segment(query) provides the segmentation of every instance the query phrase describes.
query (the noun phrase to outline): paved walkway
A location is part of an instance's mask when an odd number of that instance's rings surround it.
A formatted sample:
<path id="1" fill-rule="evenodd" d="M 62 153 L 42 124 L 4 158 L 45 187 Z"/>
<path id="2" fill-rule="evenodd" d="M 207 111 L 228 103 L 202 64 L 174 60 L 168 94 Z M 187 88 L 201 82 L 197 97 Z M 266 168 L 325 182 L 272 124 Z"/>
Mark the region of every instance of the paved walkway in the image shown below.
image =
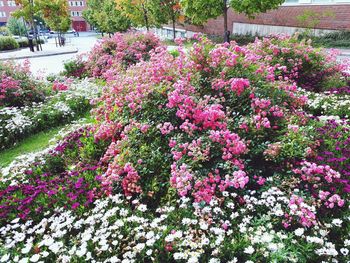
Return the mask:
<path id="1" fill-rule="evenodd" d="M 6 52 L 7 53 L 0 53 L 0 60 L 7 60 L 24 59 L 28 59 L 30 58 L 41 57 L 59 55 L 75 53 L 79 52 L 78 51 L 77 47 L 71 45 L 67 45 L 63 47 L 58 47 L 53 43 L 44 43 L 46 44 L 42 44 L 42 51 L 38 51 L 32 52 L 28 48 L 24 48 L 19 50 Z"/>
<path id="2" fill-rule="evenodd" d="M 25 51 L 7 52 L 8 56 L 12 55 L 12 57 L 17 56 L 15 59 L 17 63 L 22 63 L 27 59 L 30 63 L 30 67 L 32 72 L 38 77 L 43 76 L 43 77 L 52 74 L 57 74 L 61 72 L 64 68 L 63 66 L 64 62 L 74 58 L 78 55 L 90 51 L 93 46 L 95 45 L 98 40 L 97 33 L 86 32 L 82 33 L 81 32 L 79 37 L 67 36 L 66 47 L 56 47 L 54 43 L 54 39 L 49 39 L 49 43 L 43 44 L 43 51 L 33 53 L 36 55 L 26 58 L 20 58 L 20 55 L 33 54 L 28 47 Z M 0 53 L 0 59 L 3 57 L 4 53 Z"/>
<path id="3" fill-rule="evenodd" d="M 97 39 L 97 34 L 93 32 L 82 32 L 79 37 L 75 37 L 72 35 L 66 35 L 66 45 L 63 47 L 56 46 L 55 40 L 54 38 L 48 39 L 46 43 L 42 45 L 42 51 L 36 51 L 36 47 L 34 52 L 29 51 L 29 47 L 13 51 L 4 52 L 0 52 L 0 60 L 14 60 L 35 58 L 42 57 L 53 56 L 58 55 L 73 54 L 84 49 L 84 39 Z"/>

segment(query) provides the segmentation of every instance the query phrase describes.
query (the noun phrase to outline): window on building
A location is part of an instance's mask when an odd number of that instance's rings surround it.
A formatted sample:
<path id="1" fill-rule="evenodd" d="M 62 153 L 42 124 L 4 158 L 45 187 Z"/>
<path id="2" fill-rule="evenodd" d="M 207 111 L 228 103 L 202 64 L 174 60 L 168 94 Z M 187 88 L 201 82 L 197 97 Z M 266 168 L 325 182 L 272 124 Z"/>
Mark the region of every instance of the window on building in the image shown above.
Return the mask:
<path id="1" fill-rule="evenodd" d="M 15 1 L 7 1 L 7 5 L 10 6 L 16 6 L 16 5 Z"/>
<path id="2" fill-rule="evenodd" d="M 80 6 L 84 6 L 84 5 L 83 1 L 80 1 Z"/>
<path id="3" fill-rule="evenodd" d="M 6 17 L 6 13 L 4 12 L 0 12 L 0 17 Z"/>
<path id="4" fill-rule="evenodd" d="M 4 2 L 2 1 L 0 1 L 0 6 L 4 6 Z"/>

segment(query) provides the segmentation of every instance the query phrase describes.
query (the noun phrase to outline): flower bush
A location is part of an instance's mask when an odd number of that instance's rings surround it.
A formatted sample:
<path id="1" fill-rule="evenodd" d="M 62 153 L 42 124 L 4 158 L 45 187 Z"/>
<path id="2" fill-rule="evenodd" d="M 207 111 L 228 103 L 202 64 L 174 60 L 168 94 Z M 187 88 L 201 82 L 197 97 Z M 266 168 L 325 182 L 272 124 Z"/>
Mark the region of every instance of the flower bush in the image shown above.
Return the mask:
<path id="1" fill-rule="evenodd" d="M 42 102 L 45 97 L 45 93 L 44 89 L 43 84 L 35 80 L 31 75 L 29 70 L 29 66 L 28 61 L 22 65 L 20 65 L 8 62 L 0 62 L 0 107 L 13 107 L 24 106 L 29 104 L 33 102 Z"/>
<path id="2" fill-rule="evenodd" d="M 56 86 L 62 87 L 56 89 L 59 91 L 54 95 L 49 98 L 48 97 L 46 102 L 33 103 L 30 105 L 22 107 L 5 107 L 0 109 L 0 149 L 11 147 L 17 142 L 24 138 L 37 132 L 68 123 L 80 117 L 90 110 L 91 108 L 90 100 L 99 95 L 100 88 L 95 84 L 86 80 L 84 82 L 65 84 L 61 82 L 54 83 L 54 91 Z"/>
<path id="3" fill-rule="evenodd" d="M 120 70 L 138 62 L 141 60 L 147 60 L 149 57 L 149 52 L 160 45 L 160 41 L 153 34 L 131 33 L 123 34 L 117 33 L 110 38 L 105 38 L 92 49 L 89 54 L 87 62 L 85 66 L 90 75 L 94 77 L 101 77 L 108 78 L 107 71 L 111 77 Z"/>
<path id="4" fill-rule="evenodd" d="M 296 82 L 298 86 L 308 90 L 317 92 L 334 88 L 339 88 L 346 86 L 348 74 L 344 72 L 349 69 L 347 63 L 337 63 L 337 56 L 338 52 L 335 50 L 328 52 L 319 48 L 312 47 L 310 43 L 300 42 L 297 35 L 292 37 L 281 35 L 260 39 L 256 39 L 255 43 L 248 45 L 249 52 L 253 52 L 252 59 L 257 60 L 265 65 L 268 69 L 270 73 L 269 78 L 287 79 Z"/>
<path id="5" fill-rule="evenodd" d="M 308 70 L 301 67 L 290 73 L 294 76 L 284 78 L 273 61 L 282 61 L 276 51 L 266 62 L 259 54 L 261 41 L 243 48 L 234 43 L 215 45 L 201 35 L 191 49 L 169 53 L 162 45 L 149 52 L 149 61 L 143 60 L 116 74 L 95 103 L 96 125 L 71 133 L 50 153 L 28 166 L 26 172 L 9 180 L 1 179 L 1 216 L 0 261 L 98 262 L 349 262 L 350 230 L 349 196 L 347 178 L 348 123 L 325 124 L 307 111 L 308 98 L 297 88 L 296 79 L 302 87 L 303 78 L 293 78 Z M 300 53 L 285 52 L 291 57 L 313 51 L 305 44 L 299 44 Z M 278 50 L 295 40 L 281 37 L 275 43 Z M 325 158 L 329 150 L 339 161 Z M 333 70 L 343 68 L 331 62 Z M 320 60 L 328 58 L 320 54 Z"/>

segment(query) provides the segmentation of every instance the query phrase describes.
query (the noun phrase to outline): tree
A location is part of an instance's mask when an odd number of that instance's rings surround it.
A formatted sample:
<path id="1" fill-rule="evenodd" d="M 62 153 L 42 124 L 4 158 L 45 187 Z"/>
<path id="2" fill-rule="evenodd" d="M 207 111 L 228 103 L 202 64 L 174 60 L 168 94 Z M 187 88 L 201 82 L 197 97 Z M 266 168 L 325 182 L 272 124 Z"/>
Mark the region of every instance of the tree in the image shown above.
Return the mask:
<path id="1" fill-rule="evenodd" d="M 250 18 L 253 18 L 255 14 L 265 12 L 272 9 L 276 8 L 284 2 L 284 0 L 180 0 L 180 4 L 182 5 L 185 15 L 190 18 L 190 19 L 193 24 L 200 25 L 206 22 L 210 19 L 214 19 L 223 14 L 224 20 L 224 34 L 226 42 L 228 39 L 227 35 L 228 29 L 227 14 L 229 6 L 230 7 L 239 13 L 242 13 L 246 15 Z"/>
<path id="2" fill-rule="evenodd" d="M 19 19 L 19 18 L 23 18 L 30 26 L 34 34 L 34 39 L 35 37 L 36 43 L 37 51 L 39 51 L 39 42 L 35 25 L 34 17 L 40 13 L 41 9 L 40 2 L 35 2 L 34 4 L 34 0 L 15 0 L 16 5 L 20 6 L 20 9 L 18 9 L 12 13 L 12 16 Z M 31 50 L 34 51 L 34 50 L 35 49 Z"/>
<path id="3" fill-rule="evenodd" d="M 150 0 L 115 0 L 117 8 L 117 10 L 121 12 L 121 14 L 129 18 L 131 22 L 134 26 L 139 26 L 146 27 L 147 31 L 149 31 L 150 27 L 153 26 L 158 26 L 160 25 L 159 20 L 155 18 L 154 11 L 152 8 L 152 1 Z"/>
<path id="4" fill-rule="evenodd" d="M 116 7 L 116 2 L 113 0 L 88 0 L 87 5 L 87 9 L 83 11 L 83 17 L 92 25 L 98 29 L 102 32 L 106 32 L 110 34 L 117 32 L 123 32 L 129 29 L 131 25 L 130 20 L 119 11 Z"/>
<path id="5" fill-rule="evenodd" d="M 26 35 L 27 29 L 25 23 L 21 20 L 14 17 L 10 17 L 6 25 L 9 30 L 13 35 L 24 36 Z"/>
<path id="6" fill-rule="evenodd" d="M 45 0 L 41 0 L 41 8 L 43 15 L 43 17 L 45 21 L 50 28 L 50 29 L 55 31 L 59 33 L 58 34 L 59 46 L 64 45 L 63 36 L 64 33 L 68 31 L 71 25 L 71 21 L 69 13 L 68 2 L 65 0 L 53 0 L 49 1 Z"/>
<path id="7" fill-rule="evenodd" d="M 176 35 L 176 23 L 181 16 L 181 7 L 179 1 L 181 0 L 151 0 L 151 8 L 154 15 L 158 23 L 161 24 L 168 23 L 169 21 L 172 23 L 173 33 L 173 38 L 175 41 Z"/>
<path id="8" fill-rule="evenodd" d="M 296 18 L 300 26 L 303 27 L 307 29 L 305 33 L 309 35 L 312 29 L 314 37 L 316 34 L 316 29 L 319 24 L 320 24 L 321 20 L 321 19 L 328 18 L 334 18 L 335 16 L 334 12 L 330 11 L 331 10 L 318 13 L 312 10 L 305 10 L 302 14 L 297 16 Z"/>

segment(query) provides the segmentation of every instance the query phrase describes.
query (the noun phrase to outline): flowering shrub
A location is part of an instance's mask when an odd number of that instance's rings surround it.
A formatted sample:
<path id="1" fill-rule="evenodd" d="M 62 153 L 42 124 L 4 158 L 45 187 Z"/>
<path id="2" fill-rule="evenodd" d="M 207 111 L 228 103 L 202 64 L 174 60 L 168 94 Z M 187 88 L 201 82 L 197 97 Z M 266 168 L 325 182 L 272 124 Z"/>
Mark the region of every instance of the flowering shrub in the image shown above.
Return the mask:
<path id="1" fill-rule="evenodd" d="M 123 34 L 117 33 L 110 38 L 105 38 L 92 49 L 88 56 L 88 59 L 85 67 L 92 77 L 108 77 L 104 76 L 108 71 L 113 70 L 108 74 L 111 76 L 117 73 L 119 69 L 125 68 L 140 61 L 149 59 L 149 52 L 159 46 L 160 46 L 160 41 L 156 36 L 150 33 L 145 34 L 141 33 L 131 33 Z"/>
<path id="2" fill-rule="evenodd" d="M 63 75 L 67 77 L 83 78 L 87 76 L 87 72 L 84 61 L 82 56 L 77 56 L 77 58 L 70 60 L 64 63 L 64 68 Z"/>
<path id="3" fill-rule="evenodd" d="M 59 82 L 54 84 L 55 85 L 61 87 L 63 86 L 67 88 L 60 88 L 58 93 L 49 98 L 44 102 L 36 103 L 34 102 L 30 105 L 18 108 L 14 107 L 5 107 L 0 110 L 0 149 L 11 147 L 15 143 L 24 138 L 36 132 L 44 130 L 64 124 L 76 119 L 84 114 L 91 109 L 90 100 L 98 96 L 100 89 L 96 84 L 86 81 L 82 81 L 84 82 L 67 84 Z"/>
<path id="4" fill-rule="evenodd" d="M 318 152 L 316 156 L 313 156 L 313 159 L 320 163 L 328 165 L 340 172 L 343 176 L 341 180 L 345 186 L 345 191 L 350 192 L 350 121 L 344 121 L 329 120 L 321 126 L 317 128 L 318 137 L 317 135 L 316 139 L 320 142 L 320 147 Z"/>
<path id="5" fill-rule="evenodd" d="M 248 45 L 249 51 L 253 53 L 251 58 L 265 64 L 270 73 L 269 78 L 288 79 L 297 83 L 301 87 L 308 90 L 318 92 L 326 89 L 337 88 L 341 88 L 347 84 L 345 71 L 349 69 L 347 62 L 343 64 L 337 62 L 337 51 L 327 52 L 321 49 L 312 47 L 310 43 L 300 42 L 297 36 L 292 37 L 281 35 L 260 39 L 256 39 L 255 43 Z"/>
<path id="6" fill-rule="evenodd" d="M 342 93 L 342 91 L 347 91 L 347 89 L 339 89 L 340 93 L 333 91 L 334 92 L 314 93 L 310 92 L 306 94 L 310 100 L 310 102 L 307 106 L 312 114 L 316 116 L 322 115 L 326 115 L 337 116 L 341 118 L 350 118 L 350 92 Z"/>
<path id="7" fill-rule="evenodd" d="M 32 164 L 24 173 L 26 178 L 14 186 L 13 181 L 3 180 L 0 187 L 4 189 L 0 194 L 0 204 L 1 208 L 0 218 L 3 220 L 10 220 L 17 217 L 24 219 L 31 218 L 38 212 L 45 212 L 46 209 L 58 206 L 68 207 L 75 210 L 82 206 L 86 206 L 103 193 L 98 191 L 101 178 L 101 169 L 98 164 L 98 160 L 94 160 L 95 155 L 90 155 L 87 148 L 95 142 L 91 132 L 91 127 L 85 127 L 71 133 L 67 136 L 48 154 L 44 158 L 41 163 L 37 162 Z M 89 162 L 81 163 L 72 168 L 68 168 L 70 161 L 77 153 L 84 154 L 88 154 L 88 158 Z M 95 144 L 95 148 L 98 148 L 99 144 Z"/>
<path id="8" fill-rule="evenodd" d="M 29 67 L 28 63 L 24 63 L 23 65 L 19 65 L 8 62 L 0 62 L 0 107 L 3 106 L 17 107 L 27 105 L 33 102 L 40 102 L 44 100 L 45 94 L 43 90 L 43 86 L 40 82 L 33 79 L 29 71 Z"/>
<path id="9" fill-rule="evenodd" d="M 180 48 L 175 56 L 168 53 L 165 47 L 158 47 L 150 52 L 149 61 L 141 61 L 116 75 L 96 101 L 97 106 L 94 111 L 97 122 L 95 126 L 69 135 L 56 149 L 59 154 L 51 154 L 41 163 L 31 165 L 19 180 L 6 181 L 0 187 L 3 198 L 1 202 L 2 216 L 0 261 L 21 261 L 78 262 L 82 261 L 131 262 L 349 262 L 350 230 L 349 198 L 343 172 L 339 167 L 314 158 L 330 147 L 326 142 L 332 140 L 325 133 L 323 142 L 315 127 L 317 122 L 305 110 L 308 98 L 300 93 L 293 79 L 276 78 L 275 65 L 269 67 L 256 52 L 260 43 L 255 43 L 256 47 L 240 47 L 234 43 L 215 46 L 205 38 L 199 37 L 198 42 L 186 52 Z M 49 196 L 54 188 L 58 191 Z"/>

